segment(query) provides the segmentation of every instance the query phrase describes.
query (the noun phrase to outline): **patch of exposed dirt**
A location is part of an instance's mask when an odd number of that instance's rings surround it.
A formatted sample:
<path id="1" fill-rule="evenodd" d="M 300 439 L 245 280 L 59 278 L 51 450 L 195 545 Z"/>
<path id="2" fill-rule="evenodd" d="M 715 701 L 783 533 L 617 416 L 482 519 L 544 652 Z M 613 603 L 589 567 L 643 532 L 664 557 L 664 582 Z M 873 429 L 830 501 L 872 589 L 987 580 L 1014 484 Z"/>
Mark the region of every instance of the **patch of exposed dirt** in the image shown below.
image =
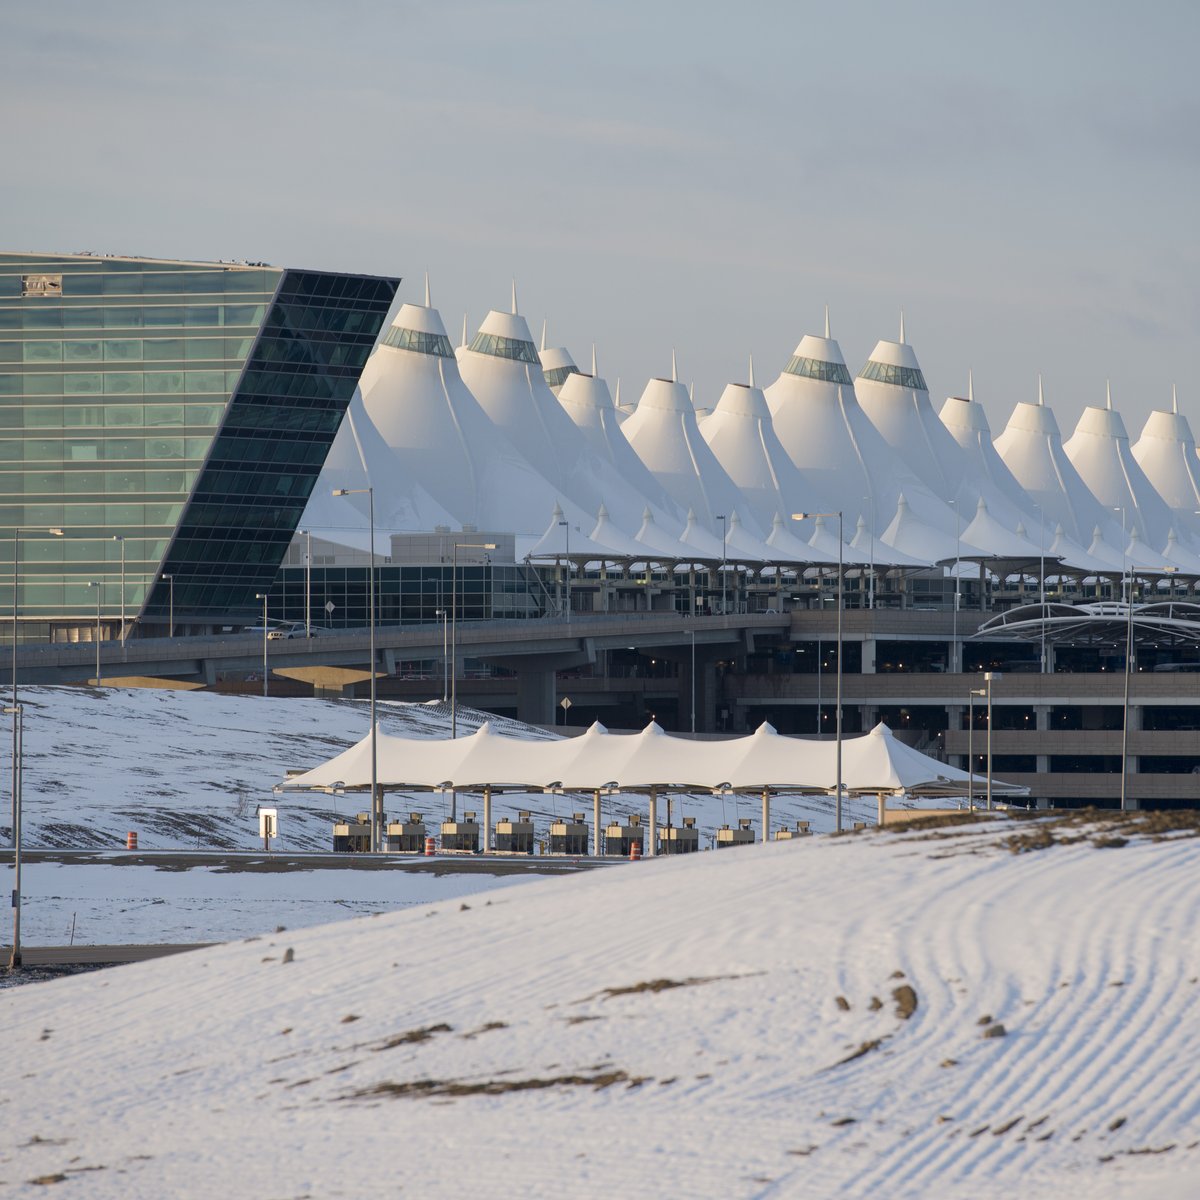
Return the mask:
<path id="1" fill-rule="evenodd" d="M 895 1015 L 900 1019 L 908 1020 L 918 1007 L 918 998 L 914 989 L 906 984 L 893 989 L 891 996 L 896 1005 Z"/>
<path id="2" fill-rule="evenodd" d="M 418 1044 L 430 1040 L 435 1034 L 452 1032 L 452 1027 L 444 1022 L 432 1025 L 413 1029 L 385 1040 L 380 1044 L 371 1048 L 377 1051 L 389 1050 L 404 1045 Z"/>
<path id="3" fill-rule="evenodd" d="M 525 1091 L 580 1087 L 598 1091 L 620 1084 L 633 1089 L 653 1080 L 647 1076 L 631 1076 L 623 1070 L 617 1069 L 589 1075 L 571 1074 L 541 1078 L 506 1080 L 495 1079 L 472 1082 L 449 1080 L 417 1080 L 398 1083 L 385 1082 L 350 1093 L 344 1099 L 469 1097 L 480 1095 L 493 1096 Z"/>

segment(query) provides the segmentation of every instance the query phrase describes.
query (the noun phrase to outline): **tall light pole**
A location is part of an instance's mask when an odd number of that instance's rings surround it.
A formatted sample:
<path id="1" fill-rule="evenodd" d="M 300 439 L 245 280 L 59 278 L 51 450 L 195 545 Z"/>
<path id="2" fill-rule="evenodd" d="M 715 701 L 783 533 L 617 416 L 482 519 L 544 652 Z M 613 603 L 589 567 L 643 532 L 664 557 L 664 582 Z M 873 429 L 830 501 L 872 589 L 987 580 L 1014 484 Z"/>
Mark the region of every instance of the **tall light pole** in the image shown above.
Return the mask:
<path id="1" fill-rule="evenodd" d="M 875 606 L 875 522 L 876 518 L 875 507 L 875 499 L 873 493 L 862 498 L 869 501 L 871 508 L 871 526 L 870 530 L 871 538 L 870 561 L 869 606 L 872 611 Z"/>
<path id="2" fill-rule="evenodd" d="M 306 638 L 312 638 L 311 619 L 311 580 L 312 558 L 312 535 L 311 530 L 299 530 L 306 538 L 305 565 L 305 622 Z"/>
<path id="3" fill-rule="evenodd" d="M 987 711 L 987 743 L 986 747 L 987 761 L 986 802 L 988 811 L 992 811 L 992 785 L 993 775 L 992 766 L 993 762 L 992 747 L 992 682 L 1003 677 L 1001 672 L 985 672 Z"/>
<path id="4" fill-rule="evenodd" d="M 21 799 L 23 732 L 23 710 L 21 705 L 5 706 L 4 713 L 14 718 L 14 776 L 15 780 L 13 841 L 14 849 L 14 885 L 12 893 L 13 939 L 9 965 L 9 971 L 20 970 L 23 964 L 22 956 L 20 923 L 22 894 L 21 872 L 22 862 L 22 829 L 23 817 Z"/>
<path id="5" fill-rule="evenodd" d="M 838 555 L 837 640 L 836 705 L 835 730 L 836 744 L 836 776 L 837 794 L 835 806 L 835 828 L 840 832 L 842 828 L 842 801 L 843 785 L 842 742 L 843 738 L 842 727 L 843 624 L 844 590 L 843 551 L 843 511 L 822 513 L 810 512 L 792 514 L 793 520 L 803 520 L 811 518 L 836 516 L 838 521 Z"/>
<path id="6" fill-rule="evenodd" d="M 448 613 L 444 607 L 437 610 L 435 615 L 441 618 L 443 626 L 443 703 L 448 703 L 449 697 L 449 666 L 448 643 Z"/>
<path id="7" fill-rule="evenodd" d="M 20 538 L 23 533 L 39 533 L 62 538 L 65 532 L 59 527 L 13 527 L 13 602 L 11 647 L 12 693 L 11 707 L 14 718 L 13 731 L 12 787 L 13 827 L 12 840 L 15 847 L 17 808 L 19 800 L 18 744 L 19 740 L 17 715 L 19 711 L 18 694 L 18 667 L 17 662 L 19 603 L 19 579 L 20 563 L 19 552 Z"/>
<path id="8" fill-rule="evenodd" d="M 1121 763 L 1120 798 L 1120 810 L 1124 812 L 1127 808 L 1128 741 L 1129 707 L 1133 637 L 1133 582 L 1130 574 L 1128 592 L 1126 594 L 1127 554 L 1126 511 L 1125 506 L 1119 506 L 1113 511 L 1120 511 L 1122 521 L 1122 597 L 1125 601 L 1127 609 L 1127 633 L 1124 675 Z"/>
<path id="9" fill-rule="evenodd" d="M 956 545 L 954 591 L 952 631 L 951 661 L 950 668 L 952 673 L 956 673 L 959 669 L 958 636 L 958 617 L 960 605 L 961 515 L 957 499 L 951 499 L 948 503 L 954 507 L 956 519 Z"/>
<path id="10" fill-rule="evenodd" d="M 370 754 L 371 764 L 371 852 L 379 852 L 382 847 L 383 836 L 382 823 L 382 797 L 378 790 L 377 763 L 376 713 L 377 705 L 376 662 L 376 615 L 375 594 L 376 590 L 375 535 L 373 499 L 373 486 L 356 489 L 335 489 L 332 494 L 335 498 L 358 494 L 366 494 L 368 498 L 370 542 L 369 571 L 369 607 L 370 707 L 371 742 Z"/>
<path id="11" fill-rule="evenodd" d="M 263 608 L 262 621 L 263 628 L 262 633 L 263 683 L 263 697 L 268 698 L 268 593 L 256 593 L 255 598 L 262 601 Z"/>
<path id="12" fill-rule="evenodd" d="M 571 620 L 572 605 L 571 601 L 572 573 L 569 544 L 569 532 L 570 528 L 568 520 L 562 520 L 557 523 L 565 529 L 566 561 L 566 610 L 567 622 Z"/>
<path id="13" fill-rule="evenodd" d="M 976 696 L 986 696 L 986 689 L 970 689 L 969 694 L 968 754 L 968 802 L 970 811 L 974 811 L 974 771 L 973 758 L 974 700 Z"/>
<path id="14" fill-rule="evenodd" d="M 725 514 L 718 514 L 715 519 L 720 521 L 722 526 L 722 564 L 721 573 L 722 595 L 722 616 L 727 615 L 726 580 L 727 556 L 726 550 L 727 544 L 727 520 Z"/>
<path id="15" fill-rule="evenodd" d="M 452 589 L 451 624 L 451 739 L 457 739 L 457 677 L 458 673 L 457 654 L 457 552 L 459 548 L 488 550 L 495 549 L 496 543 L 462 543 L 455 541 L 452 548 Z M 451 821 L 456 819 L 457 792 L 451 791 Z"/>
<path id="16" fill-rule="evenodd" d="M 122 657 L 124 662 L 126 639 L 125 617 L 126 609 L 126 563 L 125 534 L 113 535 L 112 540 L 119 543 L 121 556 L 120 591 L 120 640 L 122 648 Z"/>
<path id="17" fill-rule="evenodd" d="M 101 637 L 101 604 L 102 584 L 98 581 L 89 581 L 87 587 L 96 589 L 96 618 L 95 643 L 95 655 L 96 687 L 101 687 L 101 655 L 100 651 Z"/>
<path id="18" fill-rule="evenodd" d="M 174 634 L 174 574 L 165 574 L 161 577 L 168 582 L 169 588 L 169 629 L 168 638 L 173 638 Z"/>
<path id="19" fill-rule="evenodd" d="M 691 673 L 690 677 L 691 705 L 691 732 L 694 736 L 696 732 L 696 680 L 695 631 L 693 627 L 690 631 L 691 639 Z"/>

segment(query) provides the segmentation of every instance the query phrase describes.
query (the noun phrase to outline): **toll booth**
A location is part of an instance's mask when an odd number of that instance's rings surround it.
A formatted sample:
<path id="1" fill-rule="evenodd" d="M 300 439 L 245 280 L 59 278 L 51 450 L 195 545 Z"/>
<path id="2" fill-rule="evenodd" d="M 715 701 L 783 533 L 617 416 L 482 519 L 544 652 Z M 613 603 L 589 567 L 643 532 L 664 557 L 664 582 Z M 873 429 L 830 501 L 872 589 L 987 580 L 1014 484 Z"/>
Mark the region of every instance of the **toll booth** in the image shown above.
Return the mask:
<path id="1" fill-rule="evenodd" d="M 496 825 L 495 842 L 497 853 L 521 854 L 534 854 L 534 826 L 529 811 L 520 811 L 517 819 L 509 818 L 498 821 Z"/>
<path id="2" fill-rule="evenodd" d="M 392 822 L 385 826 L 385 846 L 387 851 L 418 854 L 424 853 L 427 830 L 421 813 L 411 812 L 407 821 Z"/>
<path id="3" fill-rule="evenodd" d="M 775 839 L 781 841 L 812 836 L 812 832 L 810 828 L 810 822 L 806 820 L 797 820 L 795 829 L 786 828 L 786 827 L 778 829 L 775 834 Z"/>
<path id="4" fill-rule="evenodd" d="M 615 821 L 606 827 L 604 856 L 629 858 L 632 847 L 636 842 L 640 854 L 644 853 L 645 848 L 644 839 L 645 831 L 640 822 L 640 814 L 635 813 L 628 815 L 625 825 Z"/>
<path id="5" fill-rule="evenodd" d="M 587 855 L 589 846 L 590 832 L 583 813 L 574 813 L 570 821 L 563 819 L 554 821 L 551 825 L 549 850 L 550 854 L 571 855 Z"/>
<path id="6" fill-rule="evenodd" d="M 353 822 L 342 822 L 333 824 L 333 852 L 370 852 L 371 821 L 370 812 L 359 812 Z"/>
<path id="7" fill-rule="evenodd" d="M 735 830 L 728 825 L 723 825 L 717 832 L 716 848 L 727 848 L 733 846 L 753 844 L 755 840 L 755 835 L 751 825 L 751 820 L 747 818 L 738 820 L 738 826 Z"/>
<path id="8" fill-rule="evenodd" d="M 462 820 L 444 820 L 441 825 L 441 850 L 444 852 L 479 853 L 480 828 L 474 812 L 464 812 Z"/>
<path id="9" fill-rule="evenodd" d="M 695 817 L 684 817 L 682 826 L 667 826 L 660 830 L 659 839 L 659 853 L 667 855 L 691 853 L 699 851 L 699 831 L 695 828 Z"/>

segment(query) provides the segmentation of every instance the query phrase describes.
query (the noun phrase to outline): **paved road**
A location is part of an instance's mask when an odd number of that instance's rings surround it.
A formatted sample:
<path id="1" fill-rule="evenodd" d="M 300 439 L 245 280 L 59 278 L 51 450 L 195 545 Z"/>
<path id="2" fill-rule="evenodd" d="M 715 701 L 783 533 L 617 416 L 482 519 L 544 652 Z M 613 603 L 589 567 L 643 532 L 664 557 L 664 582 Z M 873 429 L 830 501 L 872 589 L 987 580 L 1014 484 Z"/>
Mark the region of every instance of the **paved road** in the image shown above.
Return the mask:
<path id="1" fill-rule="evenodd" d="M 107 965 L 141 961 L 180 953 L 201 948 L 211 943 L 191 944 L 163 944 L 108 946 L 85 945 L 40 947 L 36 946 L 22 946 L 23 964 L 28 967 L 57 966 Z M 0 955 L 4 964 L 9 960 L 12 946 L 0 946 Z"/>
<path id="2" fill-rule="evenodd" d="M 167 871 L 184 871 L 199 867 L 213 868 L 223 873 L 265 873 L 322 870 L 402 870 L 439 876 L 462 874 L 558 876 L 623 863 L 625 859 L 557 856 L 457 855 L 452 854 L 429 857 L 395 853 L 379 855 L 363 854 L 230 852 L 83 850 L 37 850 L 23 850 L 24 862 L 77 865 L 148 866 Z M 0 850 L 0 866 L 12 863 L 13 853 L 11 849 Z"/>

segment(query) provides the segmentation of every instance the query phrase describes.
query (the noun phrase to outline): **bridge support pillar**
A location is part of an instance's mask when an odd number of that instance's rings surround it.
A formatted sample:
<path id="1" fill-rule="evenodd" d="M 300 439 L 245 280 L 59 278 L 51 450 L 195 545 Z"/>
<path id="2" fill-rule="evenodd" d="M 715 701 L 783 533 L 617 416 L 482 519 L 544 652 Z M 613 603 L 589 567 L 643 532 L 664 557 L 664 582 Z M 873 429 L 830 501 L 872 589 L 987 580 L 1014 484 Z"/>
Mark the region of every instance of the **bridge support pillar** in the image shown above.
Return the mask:
<path id="1" fill-rule="evenodd" d="M 556 687 L 556 677 L 554 669 L 538 668 L 526 666 L 517 674 L 517 715 L 519 720 L 538 725 L 553 725 L 555 721 Z"/>

